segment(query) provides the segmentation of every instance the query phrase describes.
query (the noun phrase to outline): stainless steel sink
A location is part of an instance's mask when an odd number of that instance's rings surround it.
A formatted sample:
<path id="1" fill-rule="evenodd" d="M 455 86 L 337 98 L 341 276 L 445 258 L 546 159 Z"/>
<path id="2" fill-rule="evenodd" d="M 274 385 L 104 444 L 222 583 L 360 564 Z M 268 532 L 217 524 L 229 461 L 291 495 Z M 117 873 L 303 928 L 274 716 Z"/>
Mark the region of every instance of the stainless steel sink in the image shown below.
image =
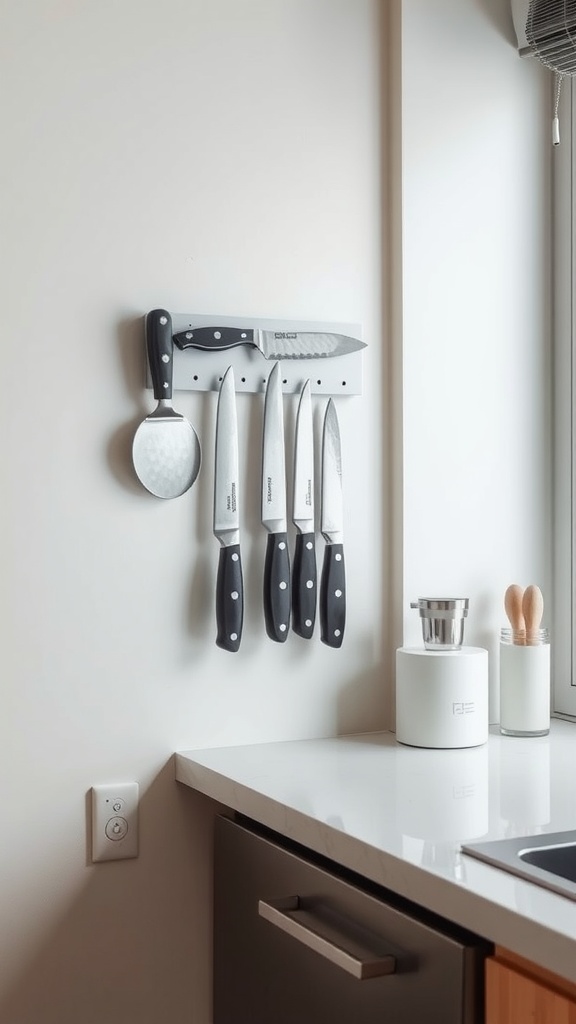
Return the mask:
<path id="1" fill-rule="evenodd" d="M 513 839 L 499 840 L 463 845 L 461 850 L 467 854 L 576 901 L 576 830 L 537 835 Z"/>

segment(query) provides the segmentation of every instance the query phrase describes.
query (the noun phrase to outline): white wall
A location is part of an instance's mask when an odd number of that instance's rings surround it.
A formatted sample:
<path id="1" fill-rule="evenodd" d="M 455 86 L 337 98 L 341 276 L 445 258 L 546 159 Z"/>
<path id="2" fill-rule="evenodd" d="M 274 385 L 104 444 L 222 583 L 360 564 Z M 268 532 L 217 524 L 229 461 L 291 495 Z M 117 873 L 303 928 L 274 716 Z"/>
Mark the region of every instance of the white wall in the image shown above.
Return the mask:
<path id="1" fill-rule="evenodd" d="M 396 588 L 396 601 L 401 600 L 404 643 L 422 643 L 418 614 L 408 604 L 419 596 L 466 596 L 471 599 L 465 642 L 489 648 L 491 660 L 492 720 L 498 720 L 497 637 L 504 624 L 503 596 L 508 583 L 538 583 L 550 601 L 550 471 L 549 166 L 552 157 L 550 75 L 535 60 L 516 57 L 509 4 L 450 0 L 407 0 L 403 4 L 402 45 L 402 331 L 397 326 L 395 348 L 401 352 L 403 381 L 403 441 L 396 444 L 403 470 L 402 585 Z"/>
<path id="2" fill-rule="evenodd" d="M 381 537 L 384 459 L 382 452 L 381 88 L 380 18 L 377 0 L 101 0 L 33 0 L 5 7 L 2 20 L 1 264 L 4 373 L 1 442 L 4 477 L 2 548 L 2 772 L 0 868 L 0 1018 L 1 1024 L 205 1023 L 209 1016 L 208 837 L 204 804 L 175 786 L 170 758 L 175 749 L 366 730 L 385 724 L 385 544 Z M 349 616 L 345 644 L 340 652 L 295 636 L 278 646 L 264 636 L 261 590 L 265 535 L 258 521 L 261 398 L 239 396 L 244 491 L 243 544 L 247 605 L 243 647 L 237 656 L 216 649 L 213 604 L 218 547 L 211 534 L 212 454 L 216 397 L 178 393 L 175 405 L 197 426 L 205 450 L 202 476 L 188 495 L 170 503 L 148 497 L 133 476 L 129 448 L 137 424 L 154 403 L 143 391 L 143 314 L 159 304 L 175 311 L 362 322 L 366 341 L 365 395 L 338 402 L 343 442 Z M 93 783 L 134 779 L 142 786 L 140 859 L 95 866 L 86 863 L 85 794 Z M 286 402 L 287 424 L 293 426 L 296 400 Z"/>
<path id="3" fill-rule="evenodd" d="M 375 0 L 179 0 L 86 4 L 73 0 L 30 0 L 3 12 L 0 96 L 4 157 L 1 170 L 4 387 L 2 405 L 3 508 L 0 913 L 0 1024 L 184 1024 L 209 1022 L 209 805 L 174 785 L 170 757 L 174 749 L 368 730 L 386 724 L 391 612 L 402 622 L 409 599 L 434 586 L 466 590 L 476 606 L 469 639 L 485 639 L 507 577 L 544 571 L 545 504 L 534 500 L 542 480 L 540 376 L 542 307 L 534 278 L 543 263 L 541 76 L 518 62 L 489 6 L 470 0 L 403 0 L 402 79 L 390 93 L 381 21 L 389 6 Z M 136 425 L 153 403 L 143 392 L 142 315 L 159 304 L 175 311 L 362 321 L 367 342 L 364 397 L 339 402 L 344 449 L 349 617 L 341 652 L 293 637 L 277 646 L 264 637 L 260 600 L 264 539 L 257 519 L 261 402 L 239 397 L 245 491 L 243 535 L 247 609 L 243 647 L 236 657 L 214 647 L 213 594 L 218 550 L 210 532 L 214 396 L 177 395 L 177 406 L 199 429 L 206 454 L 202 476 L 189 494 L 173 503 L 149 498 L 130 470 L 130 444 Z M 85 794 L 95 782 L 131 779 L 142 785 L 140 859 L 91 867 L 86 861 Z M 386 115 L 399 113 L 403 91 L 403 297 L 405 363 L 387 376 L 388 276 L 388 257 L 399 259 L 399 238 L 387 252 Z M 406 475 L 396 499 L 395 542 L 402 566 L 394 577 L 388 563 L 390 449 Z M 461 482 L 429 470 L 430 418 L 448 432 L 445 448 Z M 405 433 L 388 437 L 388 406 L 402 420 Z M 454 545 L 438 545 L 448 507 Z"/>

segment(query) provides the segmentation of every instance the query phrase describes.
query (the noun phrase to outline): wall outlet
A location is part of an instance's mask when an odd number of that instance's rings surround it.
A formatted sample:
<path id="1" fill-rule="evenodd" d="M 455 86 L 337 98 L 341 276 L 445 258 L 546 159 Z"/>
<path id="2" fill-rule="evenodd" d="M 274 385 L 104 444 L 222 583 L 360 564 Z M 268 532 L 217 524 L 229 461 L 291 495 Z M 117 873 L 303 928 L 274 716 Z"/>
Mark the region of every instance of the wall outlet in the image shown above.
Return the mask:
<path id="1" fill-rule="evenodd" d="M 139 788 L 136 782 L 108 785 L 97 785 L 92 787 L 92 862 L 111 860 L 133 858 L 138 857 L 138 810 Z"/>

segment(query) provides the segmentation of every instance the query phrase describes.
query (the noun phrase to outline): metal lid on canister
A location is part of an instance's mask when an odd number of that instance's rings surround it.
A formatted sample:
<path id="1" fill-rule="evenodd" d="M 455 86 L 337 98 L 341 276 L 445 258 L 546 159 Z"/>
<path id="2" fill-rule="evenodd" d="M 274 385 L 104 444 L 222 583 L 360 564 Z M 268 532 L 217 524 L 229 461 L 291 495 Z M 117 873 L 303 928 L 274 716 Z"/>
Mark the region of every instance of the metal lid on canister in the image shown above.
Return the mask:
<path id="1" fill-rule="evenodd" d="M 435 598 L 423 597 L 414 602 L 409 603 L 412 609 L 419 609 L 420 617 L 433 618 L 453 618 L 466 617 L 468 614 L 469 598 Z"/>

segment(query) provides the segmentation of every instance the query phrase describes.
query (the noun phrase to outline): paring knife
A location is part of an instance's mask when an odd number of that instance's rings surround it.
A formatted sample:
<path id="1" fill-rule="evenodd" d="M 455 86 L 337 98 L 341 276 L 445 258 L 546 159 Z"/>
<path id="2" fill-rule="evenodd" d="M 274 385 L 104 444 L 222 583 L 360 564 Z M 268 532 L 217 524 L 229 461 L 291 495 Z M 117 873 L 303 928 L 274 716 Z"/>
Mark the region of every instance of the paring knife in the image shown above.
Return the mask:
<path id="1" fill-rule="evenodd" d="M 294 463 L 293 512 L 292 519 L 297 528 L 292 583 L 292 629 L 305 639 L 311 638 L 314 631 L 317 597 L 317 577 L 315 547 L 314 504 L 314 452 L 312 410 L 310 380 L 303 385 L 298 409 L 296 425 Z"/>
<path id="2" fill-rule="evenodd" d="M 324 421 L 322 448 L 322 496 L 321 531 L 326 543 L 321 579 L 320 598 L 321 641 L 329 646 L 339 649 L 343 639 L 346 615 L 345 574 L 343 543 L 343 514 L 341 448 L 339 426 L 334 402 L 331 398 L 327 405 Z"/>
<path id="3" fill-rule="evenodd" d="M 269 375 L 266 390 L 264 417 L 261 495 L 261 517 L 263 525 L 269 531 L 265 560 L 263 597 L 265 621 L 267 635 L 274 641 L 283 642 L 287 639 L 290 622 L 290 567 L 287 534 L 286 490 L 282 388 L 280 376 L 280 366 L 277 362 Z"/>
<path id="4" fill-rule="evenodd" d="M 213 532 L 221 545 L 218 568 L 216 596 L 217 646 L 232 652 L 237 652 L 240 645 L 243 622 L 243 580 L 239 536 L 238 481 L 238 446 L 235 389 L 233 367 L 228 367 L 221 384 L 218 402 L 216 430 Z"/>
<path id="5" fill-rule="evenodd" d="M 355 338 L 340 334 L 327 332 L 302 331 L 292 332 L 217 326 L 212 327 L 196 327 L 174 335 L 174 341 L 180 349 L 194 348 L 210 351 L 218 351 L 232 348 L 239 345 L 251 345 L 256 347 L 267 360 L 297 359 L 340 356 L 366 347 L 365 343 Z"/>

